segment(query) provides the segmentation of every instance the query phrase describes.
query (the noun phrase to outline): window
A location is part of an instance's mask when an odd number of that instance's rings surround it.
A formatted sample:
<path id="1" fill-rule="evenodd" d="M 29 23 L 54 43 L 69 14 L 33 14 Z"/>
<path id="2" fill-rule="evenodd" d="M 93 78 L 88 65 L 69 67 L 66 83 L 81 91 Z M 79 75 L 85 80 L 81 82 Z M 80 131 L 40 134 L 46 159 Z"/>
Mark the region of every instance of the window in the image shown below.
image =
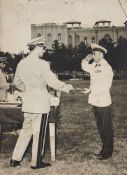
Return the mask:
<path id="1" fill-rule="evenodd" d="M 76 37 L 76 41 L 79 45 L 80 39 L 79 35 L 78 34 Z"/>
<path id="2" fill-rule="evenodd" d="M 61 33 L 58 33 L 58 41 L 61 41 L 62 37 L 61 39 Z"/>
<path id="3" fill-rule="evenodd" d="M 95 43 L 95 37 L 91 37 L 91 42 L 94 43 Z"/>
<path id="4" fill-rule="evenodd" d="M 106 39 L 108 41 L 112 41 L 112 39 L 110 35 L 110 33 L 109 35 L 108 33 L 104 35 L 104 39 Z"/>
<path id="5" fill-rule="evenodd" d="M 47 36 L 47 41 L 50 42 L 51 42 L 51 33 L 48 33 Z"/>
<path id="6" fill-rule="evenodd" d="M 110 33 L 109 35 L 108 33 L 104 35 L 105 40 L 106 39 L 110 39 L 111 38 Z"/>
<path id="7" fill-rule="evenodd" d="M 41 37 L 41 34 L 39 33 L 38 32 L 37 37 Z"/>
<path id="8" fill-rule="evenodd" d="M 84 37 L 84 41 L 86 45 L 87 43 L 87 37 Z"/>
<path id="9" fill-rule="evenodd" d="M 72 36 L 70 34 L 68 38 L 68 43 L 71 44 L 72 44 Z"/>

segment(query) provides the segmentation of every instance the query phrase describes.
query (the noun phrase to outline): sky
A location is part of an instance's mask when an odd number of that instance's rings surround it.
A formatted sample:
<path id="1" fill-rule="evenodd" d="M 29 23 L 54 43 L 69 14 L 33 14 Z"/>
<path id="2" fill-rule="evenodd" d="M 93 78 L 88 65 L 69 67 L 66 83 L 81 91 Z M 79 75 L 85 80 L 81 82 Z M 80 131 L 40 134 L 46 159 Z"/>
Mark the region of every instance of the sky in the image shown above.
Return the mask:
<path id="1" fill-rule="evenodd" d="M 93 27 L 94 23 L 99 20 L 105 19 L 106 20 L 110 20 L 113 22 L 110 24 L 117 26 L 123 26 L 125 21 L 127 20 L 117 0 L 0 0 L 0 50 L 4 51 L 15 52 L 15 53 L 24 50 L 26 43 L 30 41 L 31 37 L 30 24 L 40 24 L 50 22 L 61 23 L 73 20 L 77 20 L 82 22 L 82 26 L 87 27 Z M 127 14 L 127 0 L 120 0 L 126 12 Z"/>

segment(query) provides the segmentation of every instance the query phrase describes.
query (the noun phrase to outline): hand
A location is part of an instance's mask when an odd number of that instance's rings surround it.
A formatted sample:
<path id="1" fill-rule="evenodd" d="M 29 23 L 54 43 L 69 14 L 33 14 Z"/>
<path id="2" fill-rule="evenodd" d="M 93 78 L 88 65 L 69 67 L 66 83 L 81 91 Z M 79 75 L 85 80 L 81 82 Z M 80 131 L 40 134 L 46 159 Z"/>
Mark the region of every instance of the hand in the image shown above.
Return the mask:
<path id="1" fill-rule="evenodd" d="M 69 93 L 69 91 L 74 90 L 74 87 L 70 84 L 66 84 L 61 90 L 67 93 Z"/>
<path id="2" fill-rule="evenodd" d="M 83 88 L 75 88 L 76 91 L 83 91 Z"/>
<path id="3" fill-rule="evenodd" d="M 74 87 L 70 84 L 67 85 L 68 92 L 69 94 L 69 92 L 74 90 Z"/>
<path id="4" fill-rule="evenodd" d="M 91 90 L 87 88 L 85 88 L 81 91 L 79 92 L 85 94 L 91 93 L 90 92 Z"/>
<path id="5" fill-rule="evenodd" d="M 89 61 L 93 59 L 93 54 L 88 54 L 85 58 L 84 60 Z"/>

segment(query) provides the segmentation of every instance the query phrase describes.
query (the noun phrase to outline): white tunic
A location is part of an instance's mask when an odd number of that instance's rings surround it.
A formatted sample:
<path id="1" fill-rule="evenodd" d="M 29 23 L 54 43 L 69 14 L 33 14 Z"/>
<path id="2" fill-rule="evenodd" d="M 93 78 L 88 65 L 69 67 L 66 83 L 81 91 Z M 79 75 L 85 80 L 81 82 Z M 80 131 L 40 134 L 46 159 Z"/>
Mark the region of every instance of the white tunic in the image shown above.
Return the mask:
<path id="1" fill-rule="evenodd" d="M 47 85 L 48 85 L 53 88 L 59 90 L 65 86 L 65 83 L 61 81 L 59 81 L 50 69 L 50 68 L 49 64 L 45 61 L 34 57 L 30 55 L 28 57 L 20 61 L 20 63 L 18 64 L 14 80 L 15 86 L 22 91 L 24 91 L 23 96 L 23 103 L 22 110 L 23 112 L 38 113 L 48 113 L 50 110 L 50 101 L 49 94 L 47 90 Z"/>
<path id="2" fill-rule="evenodd" d="M 113 72 L 111 67 L 107 62 L 105 59 L 102 59 L 97 65 L 94 61 L 92 64 L 89 64 L 89 60 L 88 62 L 85 58 L 82 62 L 82 69 L 85 71 L 90 73 L 90 87 L 91 93 L 89 95 L 88 103 L 89 103 L 95 106 L 100 107 L 104 107 L 109 106 L 112 102 L 111 103 L 110 89 L 112 84 L 113 76 Z"/>

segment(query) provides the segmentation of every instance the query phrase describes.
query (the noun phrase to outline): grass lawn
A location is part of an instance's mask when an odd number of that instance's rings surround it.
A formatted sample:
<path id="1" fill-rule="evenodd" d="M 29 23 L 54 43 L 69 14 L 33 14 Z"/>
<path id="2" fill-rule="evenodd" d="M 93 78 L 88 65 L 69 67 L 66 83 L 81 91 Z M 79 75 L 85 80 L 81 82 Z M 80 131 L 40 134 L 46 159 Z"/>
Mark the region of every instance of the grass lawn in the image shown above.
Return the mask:
<path id="1" fill-rule="evenodd" d="M 114 152 L 113 157 L 108 160 L 102 161 L 97 160 L 93 153 L 100 148 L 100 141 L 97 130 L 91 105 L 88 104 L 87 101 L 88 96 L 81 94 L 77 92 L 68 95 L 63 93 L 61 99 L 62 114 L 61 121 L 61 129 L 57 133 L 57 144 L 56 161 L 52 162 L 52 166 L 46 169 L 34 170 L 30 170 L 30 153 L 31 149 L 28 150 L 28 152 L 24 158 L 22 163 L 20 167 L 14 168 L 9 168 L 9 160 L 11 157 L 12 152 L 17 139 L 17 137 L 13 135 L 3 135 L 2 147 L 0 157 L 0 175 L 127 175 L 127 81 L 114 81 L 111 91 L 112 99 L 113 103 L 112 108 L 113 119 L 114 131 Z M 89 87 L 89 81 L 78 81 L 70 81 L 69 83 L 73 84 L 75 88 L 76 87 Z M 50 161 L 50 156 L 49 145 L 47 149 L 46 148 L 45 159 L 46 161 Z"/>

